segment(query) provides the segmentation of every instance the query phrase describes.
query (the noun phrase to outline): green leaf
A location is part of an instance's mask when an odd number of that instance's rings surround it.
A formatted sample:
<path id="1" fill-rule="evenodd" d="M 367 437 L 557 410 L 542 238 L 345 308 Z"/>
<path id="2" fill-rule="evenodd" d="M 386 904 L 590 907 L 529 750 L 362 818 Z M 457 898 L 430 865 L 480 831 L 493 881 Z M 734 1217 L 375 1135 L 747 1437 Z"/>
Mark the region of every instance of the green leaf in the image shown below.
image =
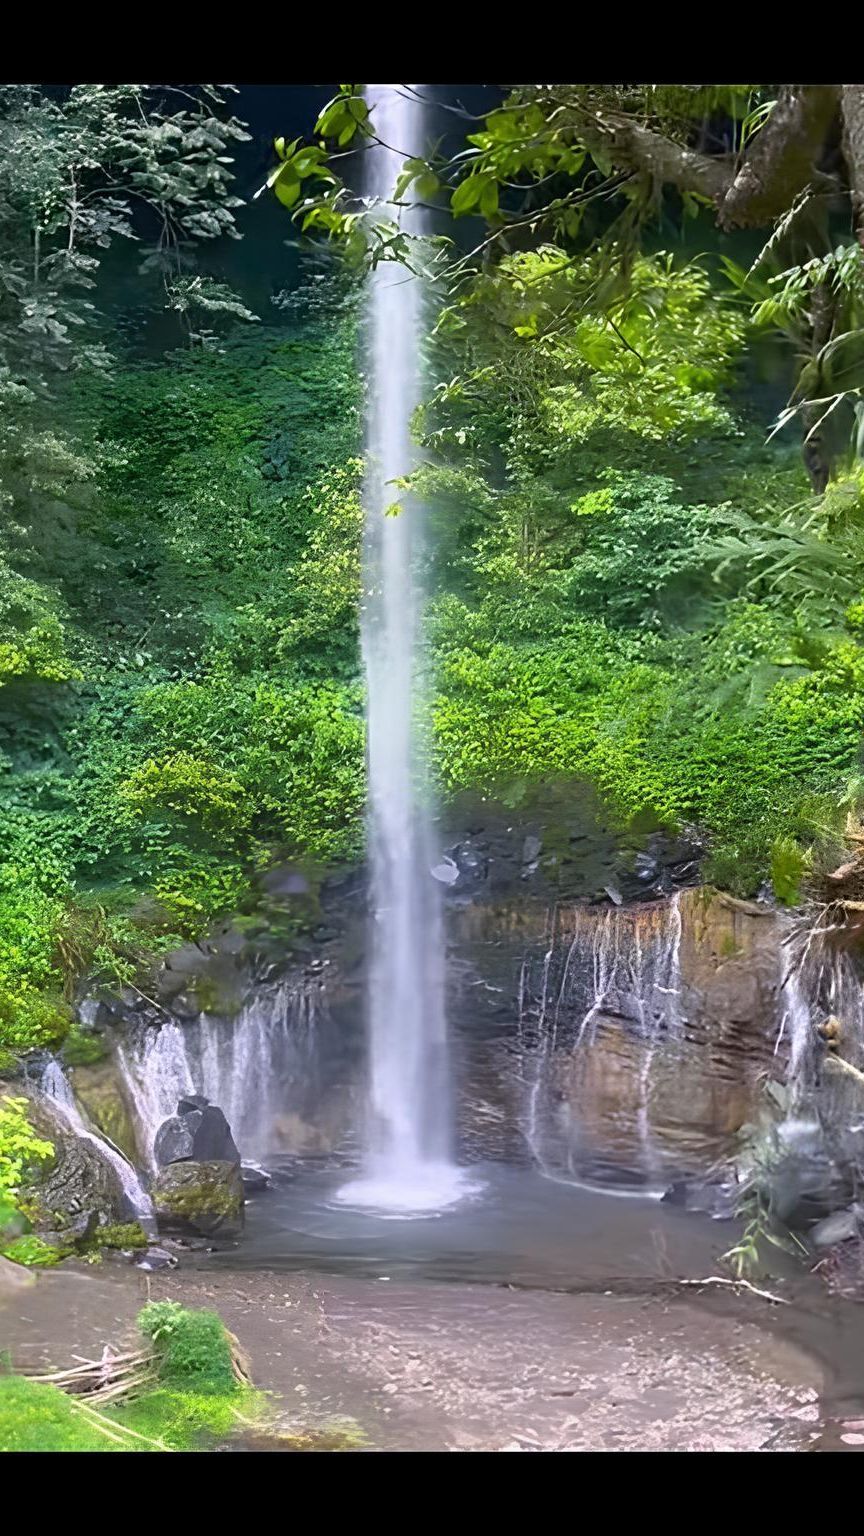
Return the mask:
<path id="1" fill-rule="evenodd" d="M 300 195 L 301 183 L 296 171 L 292 164 L 285 164 L 280 169 L 274 183 L 274 191 L 280 202 L 286 207 L 293 207 Z"/>
<path id="2" fill-rule="evenodd" d="M 483 192 L 485 179 L 478 176 L 471 176 L 459 184 L 453 193 L 451 204 L 451 210 L 454 216 L 459 216 L 469 211 L 477 205 Z"/>
<path id="3" fill-rule="evenodd" d="M 485 218 L 490 218 L 497 214 L 499 206 L 499 189 L 497 181 L 491 178 L 484 185 L 480 198 L 480 210 Z"/>
<path id="4" fill-rule="evenodd" d="M 287 145 L 284 137 L 279 137 L 274 142 L 274 148 L 276 153 L 280 160 L 284 161 L 289 159 L 295 152 L 300 141 L 299 137 L 294 139 L 291 143 Z"/>
<path id="5" fill-rule="evenodd" d="M 414 173 L 406 168 L 399 176 L 396 182 L 394 190 L 394 198 L 397 202 L 401 200 L 410 185 L 414 179 Z"/>

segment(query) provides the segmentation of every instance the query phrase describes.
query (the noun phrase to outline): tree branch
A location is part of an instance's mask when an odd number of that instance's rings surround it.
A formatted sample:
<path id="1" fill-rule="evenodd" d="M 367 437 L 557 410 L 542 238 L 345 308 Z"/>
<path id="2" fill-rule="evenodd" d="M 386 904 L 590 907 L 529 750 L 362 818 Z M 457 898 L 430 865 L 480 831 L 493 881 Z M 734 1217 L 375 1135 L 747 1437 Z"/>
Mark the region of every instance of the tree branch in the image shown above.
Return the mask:
<path id="1" fill-rule="evenodd" d="M 790 207 L 795 197 L 813 177 L 838 108 L 840 88 L 835 85 L 795 85 L 786 87 L 762 130 L 752 141 L 752 146 L 720 205 L 718 221 L 722 229 L 757 227 L 770 223 Z"/>
<path id="2" fill-rule="evenodd" d="M 840 101 L 840 87 L 833 85 L 797 85 L 786 87 L 762 130 L 754 137 L 742 163 L 729 155 L 713 156 L 693 150 L 623 114 L 594 111 L 579 107 L 580 133 L 587 148 L 621 170 L 650 176 L 655 182 L 708 197 L 717 205 L 720 228 L 767 226 L 790 207 L 796 195 L 815 177 Z M 864 209 L 864 86 L 851 86 L 849 104 L 858 159 L 858 180 Z"/>
<path id="3" fill-rule="evenodd" d="M 687 148 L 623 115 L 586 112 L 579 131 L 589 152 L 596 149 L 620 169 L 649 175 L 658 182 L 701 194 L 714 200 L 721 200 L 733 180 L 733 164 L 728 158 L 708 156 Z"/>

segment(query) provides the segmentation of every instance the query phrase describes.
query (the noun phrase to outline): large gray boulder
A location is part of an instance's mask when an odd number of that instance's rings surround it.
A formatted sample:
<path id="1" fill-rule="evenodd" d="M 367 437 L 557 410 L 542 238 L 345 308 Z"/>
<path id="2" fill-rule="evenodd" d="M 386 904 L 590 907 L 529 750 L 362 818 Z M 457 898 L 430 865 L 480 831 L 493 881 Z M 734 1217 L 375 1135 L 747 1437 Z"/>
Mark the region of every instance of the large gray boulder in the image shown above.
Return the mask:
<path id="1" fill-rule="evenodd" d="M 161 1167 L 186 1160 L 191 1160 L 193 1156 L 194 1131 L 201 1118 L 201 1111 L 194 1111 L 187 1114 L 172 1116 L 161 1123 L 154 1140 L 154 1157 L 157 1164 Z"/>
<path id="2" fill-rule="evenodd" d="M 44 1102 L 31 1101 L 31 1119 L 40 1134 L 44 1133 L 54 1146 L 54 1157 L 32 1192 L 38 1211 L 34 1224 L 40 1232 L 64 1235 L 72 1242 L 85 1241 L 97 1226 L 121 1224 L 135 1218 L 135 1213 L 123 1188 L 116 1168 L 102 1152 L 96 1142 L 79 1136 L 58 1122 Z"/>
<path id="3" fill-rule="evenodd" d="M 154 1157 L 160 1167 L 191 1160 L 200 1162 L 223 1161 L 239 1165 L 240 1155 L 224 1112 L 201 1095 L 189 1095 L 179 1100 L 176 1114 L 163 1122 L 156 1134 L 154 1145 Z"/>
<path id="4" fill-rule="evenodd" d="M 160 1231 L 172 1232 L 185 1236 L 191 1235 L 231 1239 L 241 1236 L 244 1223 L 244 1203 L 242 1178 L 238 1158 L 237 1162 L 225 1160 L 187 1160 L 170 1164 L 161 1170 L 153 1186 L 152 1196 Z"/>

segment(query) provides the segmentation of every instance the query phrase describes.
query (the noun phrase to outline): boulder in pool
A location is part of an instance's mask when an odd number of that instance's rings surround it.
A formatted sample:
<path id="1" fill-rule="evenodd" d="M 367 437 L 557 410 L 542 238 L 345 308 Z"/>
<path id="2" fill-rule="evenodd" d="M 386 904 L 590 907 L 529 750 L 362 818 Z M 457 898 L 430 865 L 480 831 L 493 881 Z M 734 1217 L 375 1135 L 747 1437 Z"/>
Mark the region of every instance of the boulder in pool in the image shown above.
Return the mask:
<path id="1" fill-rule="evenodd" d="M 205 1161 L 189 1160 L 172 1163 L 161 1169 L 152 1189 L 152 1197 L 160 1231 L 230 1240 L 242 1235 L 244 1220 L 244 1196 L 239 1161 L 213 1159 Z"/>
<path id="2" fill-rule="evenodd" d="M 160 1167 L 183 1161 L 224 1161 L 240 1164 L 240 1155 L 233 1138 L 229 1124 L 222 1110 L 199 1094 L 179 1099 L 176 1115 L 162 1122 L 154 1140 L 154 1157 Z"/>

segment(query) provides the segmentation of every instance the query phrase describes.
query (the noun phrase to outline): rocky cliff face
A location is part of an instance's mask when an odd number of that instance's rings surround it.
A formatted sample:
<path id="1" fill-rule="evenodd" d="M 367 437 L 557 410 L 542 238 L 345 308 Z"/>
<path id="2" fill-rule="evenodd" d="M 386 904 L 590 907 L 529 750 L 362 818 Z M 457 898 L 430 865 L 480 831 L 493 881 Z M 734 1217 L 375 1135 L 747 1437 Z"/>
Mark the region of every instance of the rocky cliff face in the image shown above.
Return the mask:
<path id="1" fill-rule="evenodd" d="M 518 1142 L 553 1173 L 639 1185 L 705 1169 L 729 1151 L 740 1128 L 753 1117 L 765 1071 L 782 1071 L 783 1058 L 773 1056 L 778 1028 L 779 957 L 786 922 L 767 908 L 745 905 L 694 887 L 669 900 L 625 906 L 473 907 L 452 916 L 451 939 L 461 964 L 458 1041 L 464 1058 L 462 1116 L 468 1141 L 500 1156 L 519 1156 Z"/>
<path id="2" fill-rule="evenodd" d="M 463 1157 L 534 1160 L 565 1176 L 639 1185 L 703 1171 L 730 1150 L 741 1127 L 753 1118 L 765 1072 L 782 1076 L 787 1044 L 776 1054 L 782 944 L 788 921 L 762 905 L 742 903 L 695 886 L 639 903 L 540 900 L 530 882 L 508 886 L 503 901 L 472 871 L 469 888 L 451 890 L 447 902 L 448 966 L 459 1136 Z M 81 1075 L 90 1113 L 116 1141 L 124 1101 L 136 1130 L 139 1161 L 147 1161 L 147 1125 L 172 1112 L 174 1094 L 196 1087 L 225 1108 L 244 1156 L 349 1157 L 362 1130 L 364 1055 L 363 885 L 349 880 L 323 901 L 314 933 L 280 949 L 268 924 L 252 935 L 228 925 L 207 942 L 169 955 L 152 1006 L 137 993 L 88 1011 L 93 1027 L 102 1031 L 126 1066 L 122 1076 L 101 1067 L 98 1085 Z"/>

